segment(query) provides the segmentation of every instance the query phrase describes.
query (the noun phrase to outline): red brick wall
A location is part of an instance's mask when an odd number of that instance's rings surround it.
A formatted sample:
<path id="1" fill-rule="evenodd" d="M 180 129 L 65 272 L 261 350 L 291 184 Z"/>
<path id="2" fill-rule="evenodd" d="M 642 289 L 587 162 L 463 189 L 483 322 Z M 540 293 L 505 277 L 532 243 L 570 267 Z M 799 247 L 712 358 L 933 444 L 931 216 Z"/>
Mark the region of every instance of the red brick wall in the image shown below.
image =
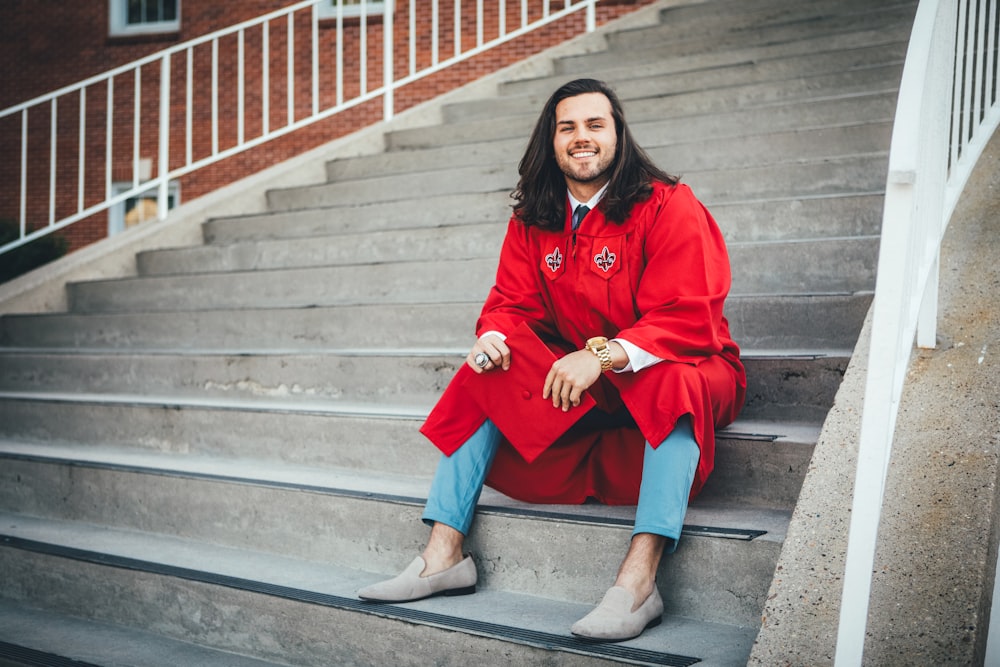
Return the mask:
<path id="1" fill-rule="evenodd" d="M 284 0 L 182 0 L 181 30 L 169 35 L 109 38 L 108 0 L 65 3 L 44 11 L 37 0 L 13 0 L 0 27 L 0 108 L 6 108 L 182 42 L 289 5 Z M 382 103 L 377 99 L 180 178 L 181 200 L 191 199 L 382 119 Z M 396 113 L 583 32 L 584 12 L 580 12 L 395 92 Z M 80 96 L 73 93 L 58 105 L 56 219 L 78 210 Z M 49 108 L 44 108 L 29 115 L 27 219 L 32 227 L 47 223 L 50 213 L 48 187 L 50 176 Z M 86 177 L 84 185 L 84 208 L 102 200 L 106 185 L 105 162 L 107 85 L 101 83 L 86 92 Z M 130 74 L 115 78 L 112 181 L 132 181 L 134 77 Z M 0 218 L 19 217 L 21 116 L 0 120 Z M 193 49 L 194 106 L 191 139 L 195 161 L 211 153 L 210 46 Z M 286 21 L 272 22 L 269 32 L 271 82 L 268 121 L 272 131 L 287 123 Z M 263 65 L 260 53 L 261 31 L 258 27 L 245 34 L 245 138 L 253 138 L 263 131 L 260 85 Z M 235 143 L 237 134 L 236 53 L 220 43 L 219 111 L 219 151 Z M 139 157 L 151 159 L 156 174 L 159 64 L 142 68 Z M 185 58 L 182 54 L 171 61 L 171 169 L 183 166 L 185 157 Z M 296 20 L 295 117 L 308 115 L 311 105 L 308 14 L 303 13 Z M 321 109 L 335 101 L 335 21 L 323 20 L 319 39 L 330 59 L 320 70 Z M 359 20 L 344 21 L 344 96 L 348 99 L 357 91 Z M 99 213 L 64 230 L 74 249 L 107 236 L 107 215 Z M 379 87 L 382 78 L 380 18 L 368 18 L 368 90 Z M 397 74 L 408 71 L 408 47 L 401 45 L 409 21 L 407 0 L 399 0 L 394 18 L 397 44 L 394 68 Z M 605 0 L 598 4 L 598 24 L 614 19 L 653 0 Z M 417 67 L 431 63 L 430 18 L 418 14 Z M 450 2 L 442 14 L 439 60 L 452 56 L 454 41 Z M 497 33 L 496 5 L 488 0 L 485 27 L 485 40 Z M 462 27 L 463 47 L 475 44 L 474 12 Z M 520 22 L 520 3 L 508 0 L 508 30 Z M 542 0 L 530 0 L 531 18 L 541 14 Z M 415 6 L 429 12 L 429 3 L 418 1 Z M 472 9 L 475 0 L 462 0 Z"/>

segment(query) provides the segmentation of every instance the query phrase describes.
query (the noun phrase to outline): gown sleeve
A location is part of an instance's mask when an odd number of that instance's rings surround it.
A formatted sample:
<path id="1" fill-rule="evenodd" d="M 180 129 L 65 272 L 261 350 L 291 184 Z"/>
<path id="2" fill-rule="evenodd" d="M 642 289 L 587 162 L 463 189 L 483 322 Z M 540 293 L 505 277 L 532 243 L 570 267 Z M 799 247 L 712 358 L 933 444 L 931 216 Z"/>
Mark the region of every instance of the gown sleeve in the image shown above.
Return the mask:
<path id="1" fill-rule="evenodd" d="M 722 351 L 728 328 L 723 317 L 723 307 L 731 282 L 729 258 L 721 232 L 711 215 L 684 184 L 662 191 L 662 201 L 652 209 L 644 224 L 643 237 L 645 265 L 635 296 L 635 307 L 640 316 L 633 324 L 619 332 L 617 336 L 664 360 L 696 364 Z"/>

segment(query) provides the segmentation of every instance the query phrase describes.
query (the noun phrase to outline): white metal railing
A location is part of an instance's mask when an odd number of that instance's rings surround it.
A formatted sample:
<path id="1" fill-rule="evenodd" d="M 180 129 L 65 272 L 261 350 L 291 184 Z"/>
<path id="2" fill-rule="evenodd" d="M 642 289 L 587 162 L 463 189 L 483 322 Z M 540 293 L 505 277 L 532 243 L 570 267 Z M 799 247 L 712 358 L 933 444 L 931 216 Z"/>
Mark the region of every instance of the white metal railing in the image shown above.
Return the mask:
<path id="1" fill-rule="evenodd" d="M 939 254 L 944 232 L 975 163 L 1000 122 L 997 78 L 998 0 L 920 0 L 917 10 L 902 77 L 891 143 L 863 413 L 835 661 L 838 666 L 861 665 L 863 654 L 877 536 L 897 414 L 914 340 L 921 347 L 935 347 L 936 332 Z"/>
<path id="2" fill-rule="evenodd" d="M 1 200 L 16 211 L 20 229 L 19 238 L 0 247 L 2 253 L 156 189 L 158 218 L 166 217 L 169 181 L 364 103 L 381 98 L 385 120 L 394 114 L 394 92 L 398 89 L 578 11 L 586 11 L 585 30 L 596 29 L 596 0 L 455 0 L 451 11 L 442 11 L 441 1 L 398 0 L 409 21 L 397 31 L 394 19 L 397 2 L 385 0 L 381 20 L 381 39 L 370 45 L 366 0 L 361 0 L 357 33 L 345 30 L 343 5 L 334 0 L 333 16 L 320 27 L 320 5 L 332 0 L 304 0 L 288 7 L 178 45 L 0 112 L 0 122 L 20 125 L 0 125 L 0 135 L 19 135 L 19 169 L 8 169 L 15 183 L 0 183 Z M 112 181 L 124 171 L 132 187 L 115 194 Z M 382 66 L 381 82 L 372 89 L 368 79 L 369 65 Z M 222 137 L 231 124 L 220 122 L 220 115 L 235 115 L 234 137 Z M 418 52 L 417 43 L 430 35 L 430 57 Z M 143 152 L 155 155 L 155 170 L 144 166 Z M 207 91 L 195 86 L 195 80 L 211 80 Z M 344 65 L 356 62 L 353 80 Z M 356 42 L 356 58 L 345 53 Z M 272 103 L 285 104 L 285 114 Z M 43 217 L 39 227 L 31 217 Z M 308 58 L 308 75 L 301 64 Z M 155 123 L 143 120 L 154 113 Z M 97 142 L 87 137 L 104 134 Z"/>

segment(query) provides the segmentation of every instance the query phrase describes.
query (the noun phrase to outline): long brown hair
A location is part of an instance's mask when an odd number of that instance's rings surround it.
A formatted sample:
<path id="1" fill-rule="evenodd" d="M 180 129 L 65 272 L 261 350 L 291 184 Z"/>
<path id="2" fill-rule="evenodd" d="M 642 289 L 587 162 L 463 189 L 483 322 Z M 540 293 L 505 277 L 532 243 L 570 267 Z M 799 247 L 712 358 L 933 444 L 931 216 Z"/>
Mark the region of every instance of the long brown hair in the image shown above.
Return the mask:
<path id="1" fill-rule="evenodd" d="M 555 91 L 546 103 L 535 126 L 524 154 L 519 164 L 519 181 L 511 196 L 515 201 L 513 211 L 525 225 L 554 230 L 563 229 L 566 212 L 566 179 L 556 161 L 553 144 L 556 128 L 556 107 L 564 99 L 587 93 L 601 93 L 609 99 L 617 135 L 617 151 L 610 168 L 609 185 L 601 204 L 606 219 L 617 224 L 622 224 L 628 216 L 634 204 L 648 197 L 652 190 L 652 182 L 656 180 L 669 184 L 676 184 L 678 179 L 660 170 L 633 138 L 625 120 L 622 105 L 613 90 L 604 82 L 585 78 L 568 82 Z"/>

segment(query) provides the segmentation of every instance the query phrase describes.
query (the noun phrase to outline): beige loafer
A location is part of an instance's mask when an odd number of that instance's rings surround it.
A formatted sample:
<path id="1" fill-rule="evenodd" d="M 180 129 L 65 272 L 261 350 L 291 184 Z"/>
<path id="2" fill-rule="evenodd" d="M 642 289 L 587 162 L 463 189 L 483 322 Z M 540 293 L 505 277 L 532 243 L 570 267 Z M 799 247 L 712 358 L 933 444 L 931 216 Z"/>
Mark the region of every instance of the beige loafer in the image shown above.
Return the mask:
<path id="1" fill-rule="evenodd" d="M 662 621 L 663 602 L 656 587 L 639 608 L 633 612 L 634 596 L 623 587 L 615 586 L 607 591 L 600 604 L 586 616 L 574 624 L 571 629 L 573 635 L 592 641 L 603 641 L 607 642 L 622 641 L 639 636 L 646 629 L 657 625 Z"/>
<path id="2" fill-rule="evenodd" d="M 467 554 L 464 559 L 447 570 L 425 577 L 419 576 L 427 565 L 421 556 L 416 557 L 404 571 L 394 578 L 371 585 L 360 590 L 358 595 L 362 600 L 384 602 L 404 602 L 417 600 L 437 595 L 464 595 L 474 593 L 477 581 L 477 571 L 471 556 Z"/>

